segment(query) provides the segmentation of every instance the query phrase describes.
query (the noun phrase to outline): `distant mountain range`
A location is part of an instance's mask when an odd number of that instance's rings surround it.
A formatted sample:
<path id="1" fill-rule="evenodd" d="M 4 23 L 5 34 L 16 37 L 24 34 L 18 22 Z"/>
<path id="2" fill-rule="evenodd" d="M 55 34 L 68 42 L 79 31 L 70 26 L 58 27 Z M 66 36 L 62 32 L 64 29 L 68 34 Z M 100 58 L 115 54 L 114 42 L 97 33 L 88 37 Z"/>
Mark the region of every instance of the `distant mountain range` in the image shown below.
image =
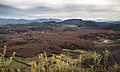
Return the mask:
<path id="1" fill-rule="evenodd" d="M 9 24 L 23 24 L 30 23 L 39 22 L 37 23 L 49 22 L 53 21 L 56 22 L 69 25 L 77 25 L 81 27 L 81 26 L 84 27 L 84 26 L 87 27 L 92 27 L 90 26 L 95 27 L 97 27 L 99 25 L 112 24 L 120 24 L 120 21 L 110 21 L 100 22 L 96 21 L 98 22 L 90 20 L 74 19 L 69 19 L 62 21 L 64 20 L 56 19 L 48 18 L 50 19 L 36 19 L 32 20 L 22 19 L 10 19 L 0 18 L 0 26 L 6 25 Z"/>
<path id="2" fill-rule="evenodd" d="M 120 24 L 120 21 L 107 21 L 107 23 L 119 24 Z"/>
<path id="3" fill-rule="evenodd" d="M 40 31 L 51 32 L 55 32 L 70 31 L 74 31 L 78 29 L 96 29 L 105 30 L 109 30 L 120 31 L 120 24 L 116 24 L 104 22 L 98 22 L 79 19 L 70 19 L 62 21 L 57 19 L 55 21 L 54 19 L 48 20 L 45 19 L 44 21 L 44 19 L 40 20 L 42 19 L 38 20 L 40 19 L 34 20 L 25 20 L 21 19 L 19 20 L 15 20 L 16 21 L 20 21 L 20 23 L 18 24 L 17 24 L 18 22 L 13 24 L 8 24 L 0 27 L 0 34 L 7 34 L 18 33 L 22 33 L 32 31 Z M 27 23 L 31 21 L 32 21 L 31 23 Z M 25 24 L 19 24 L 22 23 L 23 23 Z M 14 18 L 13 20 L 12 23 L 14 20 Z M 5 21 L 7 21 L 6 19 Z M 9 22 L 9 19 L 8 20 Z"/>
<path id="4" fill-rule="evenodd" d="M 8 19 L 0 18 L 0 25 L 13 24 L 22 24 L 36 22 L 40 22 L 38 23 L 45 22 L 51 22 L 49 21 L 61 22 L 63 20 L 57 19 L 51 19 L 53 18 L 45 19 L 36 19 L 32 20 L 20 19 Z"/>
<path id="5" fill-rule="evenodd" d="M 103 25 L 108 23 L 106 22 L 98 22 L 90 20 L 86 20 L 78 19 L 67 19 L 69 20 L 65 20 L 60 23 L 68 24 L 81 26 L 81 25 L 85 26 L 91 24 L 93 24 L 96 25 L 94 24 L 99 25 Z"/>

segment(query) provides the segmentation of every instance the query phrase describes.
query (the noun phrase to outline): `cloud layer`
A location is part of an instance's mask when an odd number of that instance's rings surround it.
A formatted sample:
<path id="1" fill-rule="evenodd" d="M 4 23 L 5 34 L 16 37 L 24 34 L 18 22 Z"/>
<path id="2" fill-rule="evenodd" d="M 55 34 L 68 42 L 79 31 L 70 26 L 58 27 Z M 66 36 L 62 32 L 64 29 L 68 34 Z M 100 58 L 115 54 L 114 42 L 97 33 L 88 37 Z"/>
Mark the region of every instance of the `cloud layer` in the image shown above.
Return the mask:
<path id="1" fill-rule="evenodd" d="M 70 18 L 74 18 L 91 19 L 96 19 L 113 20 L 120 20 L 120 0 L 33 0 L 35 1 L 31 0 L 0 0 L 0 17 L 9 18 L 26 18 L 30 19 L 35 18 L 59 18 L 63 19 Z"/>

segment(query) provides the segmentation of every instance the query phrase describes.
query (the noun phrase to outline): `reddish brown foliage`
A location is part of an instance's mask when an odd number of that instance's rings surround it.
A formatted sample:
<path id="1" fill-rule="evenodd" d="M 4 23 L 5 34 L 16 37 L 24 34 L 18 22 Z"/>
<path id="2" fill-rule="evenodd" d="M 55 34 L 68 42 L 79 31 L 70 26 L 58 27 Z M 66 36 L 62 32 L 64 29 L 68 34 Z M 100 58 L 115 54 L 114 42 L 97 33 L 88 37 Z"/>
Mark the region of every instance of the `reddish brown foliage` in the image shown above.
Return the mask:
<path id="1" fill-rule="evenodd" d="M 76 46 L 72 48 L 78 47 L 77 48 L 77 49 L 81 49 L 88 50 L 95 47 L 94 46 L 95 44 L 93 42 L 85 40 L 80 40 L 80 38 L 84 37 L 88 38 L 87 37 L 94 34 L 98 34 L 102 33 L 109 34 L 116 33 L 112 31 L 97 30 L 95 29 L 78 29 L 80 30 L 73 31 L 57 32 L 37 32 L 39 31 L 35 32 L 28 32 L 20 34 L 5 35 L 6 37 L 3 39 L 6 39 L 6 42 L 2 43 L 3 47 L 5 45 L 7 45 L 8 49 L 7 48 L 7 53 L 6 55 L 8 56 L 14 52 L 14 51 L 16 52 L 16 56 L 27 57 L 32 57 L 38 55 L 38 54 L 43 52 L 46 51 L 47 53 L 52 52 L 50 53 L 55 53 L 60 54 L 62 51 L 62 48 L 64 48 L 66 48 L 62 46 L 67 45 L 72 45 Z M 60 47 L 61 47 L 62 47 L 61 49 Z M 4 37 L 4 34 L 3 36 Z"/>

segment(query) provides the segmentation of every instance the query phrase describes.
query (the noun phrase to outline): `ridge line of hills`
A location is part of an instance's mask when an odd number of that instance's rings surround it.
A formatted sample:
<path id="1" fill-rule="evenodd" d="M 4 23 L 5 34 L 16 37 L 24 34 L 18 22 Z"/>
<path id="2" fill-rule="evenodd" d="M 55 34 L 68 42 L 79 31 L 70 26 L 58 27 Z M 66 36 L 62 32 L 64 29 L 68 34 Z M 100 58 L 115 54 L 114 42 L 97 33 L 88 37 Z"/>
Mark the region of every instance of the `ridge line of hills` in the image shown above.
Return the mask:
<path id="1" fill-rule="evenodd" d="M 55 19 L 51 18 L 47 19 L 34 19 L 30 20 L 26 19 L 10 19 L 0 18 L 0 25 L 13 24 L 22 24 L 36 22 L 40 23 L 44 22 L 48 22 L 53 21 L 58 22 L 62 22 L 66 24 L 70 23 L 71 24 L 77 24 L 77 25 L 85 21 L 90 22 L 95 22 L 101 24 L 113 23 L 114 24 L 120 24 L 120 21 L 102 21 L 102 22 L 90 20 L 74 19 L 66 19 L 68 20 Z"/>
<path id="2" fill-rule="evenodd" d="M 75 19 L 70 19 L 62 21 L 63 20 L 57 19 L 41 19 L 31 20 L 17 19 L 18 20 L 14 19 L 2 19 L 5 21 L 2 21 L 7 23 L 5 25 L 3 22 L 3 26 L 0 27 L 1 32 L 0 30 L 0 32 L 1 34 L 5 32 L 6 33 L 10 33 L 16 31 L 21 33 L 21 32 L 36 31 L 51 31 L 49 32 L 53 31 L 51 32 L 58 31 L 74 30 L 78 28 L 85 28 L 83 29 L 88 28 L 92 28 L 105 30 L 109 30 L 120 31 L 120 23 L 119 21 L 115 22 L 111 21 L 113 22 L 98 22 L 89 20 Z M 0 19 L 0 25 L 2 22 L 1 17 Z M 7 24 L 8 21 L 10 24 Z M 72 25 L 72 29 L 71 27 Z M 16 22 L 13 22 L 14 21 Z"/>

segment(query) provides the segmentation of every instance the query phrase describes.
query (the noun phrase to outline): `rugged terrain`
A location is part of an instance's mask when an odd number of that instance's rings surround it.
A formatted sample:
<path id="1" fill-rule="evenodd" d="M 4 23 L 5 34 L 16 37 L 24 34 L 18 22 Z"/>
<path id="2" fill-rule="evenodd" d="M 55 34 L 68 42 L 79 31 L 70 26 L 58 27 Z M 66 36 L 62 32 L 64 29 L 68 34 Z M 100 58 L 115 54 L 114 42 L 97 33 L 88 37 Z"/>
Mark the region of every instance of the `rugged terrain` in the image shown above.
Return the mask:
<path id="1" fill-rule="evenodd" d="M 94 51 L 98 53 L 98 54 L 102 54 L 103 51 L 107 49 L 108 50 L 111 52 L 110 56 L 110 60 L 108 61 L 112 62 L 107 64 L 114 64 L 114 62 L 118 62 L 116 63 L 120 64 L 120 60 L 119 62 L 120 57 L 119 53 L 120 47 L 120 37 L 119 24 L 112 24 L 112 26 L 107 24 L 100 26 L 93 22 L 86 21 L 79 25 L 75 24 L 67 24 L 67 22 L 57 22 L 51 21 L 53 22 L 36 23 L 38 22 L 33 23 L 21 24 L 11 25 L 11 24 L 0 27 L 0 47 L 2 47 L 7 46 L 7 50 L 6 55 L 7 57 L 12 55 L 13 52 L 16 52 L 15 56 L 17 60 L 23 61 L 28 64 L 29 64 L 34 61 L 37 61 L 37 57 L 39 53 L 40 54 L 46 52 L 48 57 L 51 57 L 52 55 L 59 56 L 57 57 L 61 56 L 63 57 L 62 59 L 63 61 L 67 61 L 71 63 L 75 63 L 74 62 L 79 60 L 81 55 L 85 56 L 85 57 L 89 58 Z M 86 61 L 82 63 L 86 66 L 89 65 L 89 60 Z M 81 21 L 83 20 L 78 20 Z M 2 49 L 1 50 L 2 52 Z"/>

